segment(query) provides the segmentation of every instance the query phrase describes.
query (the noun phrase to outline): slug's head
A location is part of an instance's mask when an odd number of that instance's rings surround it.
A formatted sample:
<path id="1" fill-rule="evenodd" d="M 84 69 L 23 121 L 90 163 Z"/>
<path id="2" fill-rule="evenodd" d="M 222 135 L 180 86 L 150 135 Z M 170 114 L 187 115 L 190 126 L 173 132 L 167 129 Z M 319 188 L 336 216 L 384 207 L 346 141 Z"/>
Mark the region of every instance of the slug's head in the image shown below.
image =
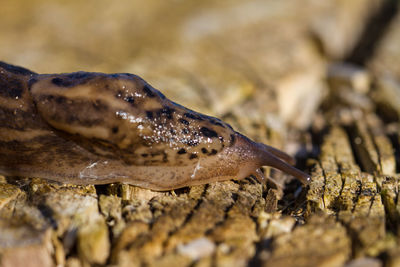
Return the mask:
<path id="1" fill-rule="evenodd" d="M 287 154 L 279 150 L 261 143 L 257 143 L 238 133 L 236 133 L 236 141 L 234 145 L 228 148 L 225 154 L 234 158 L 239 166 L 237 177 L 240 179 L 253 174 L 260 182 L 264 182 L 265 178 L 263 174 L 260 170 L 260 166 L 269 166 L 280 170 L 295 177 L 304 184 L 308 184 L 311 180 L 310 176 L 292 166 L 294 163 L 294 159 Z"/>

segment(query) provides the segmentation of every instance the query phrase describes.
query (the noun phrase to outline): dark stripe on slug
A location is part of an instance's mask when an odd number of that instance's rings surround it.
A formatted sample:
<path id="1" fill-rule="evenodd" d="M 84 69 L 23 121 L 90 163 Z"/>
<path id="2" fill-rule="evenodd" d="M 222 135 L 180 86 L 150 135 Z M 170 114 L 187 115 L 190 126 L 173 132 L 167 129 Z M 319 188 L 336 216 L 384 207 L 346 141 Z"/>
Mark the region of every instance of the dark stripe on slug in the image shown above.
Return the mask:
<path id="1" fill-rule="evenodd" d="M 153 112 L 151 111 L 146 111 L 146 117 L 149 119 L 153 119 Z"/>
<path id="2" fill-rule="evenodd" d="M 44 100 L 50 102 L 56 103 L 63 112 L 58 112 L 61 114 L 81 114 L 82 117 L 86 116 L 87 117 L 94 114 L 93 111 L 104 112 L 108 110 L 109 106 L 104 102 L 98 99 L 91 100 L 83 99 L 68 99 L 67 97 L 60 95 L 41 95 L 39 98 L 40 102 Z"/>
<path id="3" fill-rule="evenodd" d="M 107 111 L 109 108 L 109 106 L 105 103 L 102 101 L 98 99 L 97 99 L 93 101 L 92 104 L 93 107 L 96 111 L 103 112 Z"/>
<path id="4" fill-rule="evenodd" d="M 13 98 L 13 99 L 17 98 L 21 98 L 25 87 L 21 80 L 19 79 L 12 78 L 10 77 L 4 78 L 0 76 L 0 95 L 7 98 Z"/>
<path id="5" fill-rule="evenodd" d="M 134 77 L 132 78 L 138 77 L 136 75 L 129 73 L 115 73 L 117 74 L 112 74 L 113 76 L 118 77 L 122 75 L 123 75 L 130 77 Z"/>
<path id="6" fill-rule="evenodd" d="M 28 85 L 29 90 L 38 80 L 38 79 L 34 77 L 30 79 L 29 78 Z"/>
<path id="7" fill-rule="evenodd" d="M 89 99 L 72 99 L 59 95 L 40 95 L 38 103 L 45 102 L 46 104 L 46 108 L 41 109 L 41 115 L 49 118 L 60 123 L 79 124 L 84 126 L 88 126 L 99 125 L 104 123 L 104 113 L 109 110 L 109 106 L 104 102 L 98 99 L 91 100 Z M 121 115 L 117 113 L 117 116 L 121 119 Z"/>
<path id="8" fill-rule="evenodd" d="M 158 96 L 162 99 L 166 99 L 165 95 L 161 93 L 161 92 L 157 90 L 157 92 Z"/>
<path id="9" fill-rule="evenodd" d="M 183 148 L 182 148 L 176 153 L 181 154 L 185 154 L 186 152 L 187 151 Z"/>
<path id="10" fill-rule="evenodd" d="M 189 122 L 187 120 L 180 118 L 178 121 L 183 124 L 185 125 L 189 125 Z"/>
<path id="11" fill-rule="evenodd" d="M 151 98 L 155 97 L 156 96 L 154 92 L 152 90 L 148 84 L 146 84 L 145 86 L 144 84 L 143 90 L 146 95 Z"/>
<path id="12" fill-rule="evenodd" d="M 150 152 L 151 157 L 155 157 L 156 156 L 161 155 L 161 152 L 159 151 L 153 151 L 155 152 Z"/>
<path id="13" fill-rule="evenodd" d="M 89 77 L 91 73 L 85 72 L 76 72 L 72 73 L 65 76 L 71 79 L 81 79 Z"/>
<path id="14" fill-rule="evenodd" d="M 147 96 L 151 98 L 153 98 L 157 96 L 157 95 L 162 99 L 166 99 L 165 95 L 163 94 L 159 91 L 151 87 L 150 85 L 146 84 L 143 86 L 143 90 L 146 95 Z"/>
<path id="15" fill-rule="evenodd" d="M 66 118 L 66 122 L 71 124 L 74 123 L 87 127 L 102 125 L 104 124 L 104 119 L 102 118 L 82 118 L 75 116 L 71 116 Z"/>
<path id="16" fill-rule="evenodd" d="M 202 148 L 201 150 L 203 154 L 207 154 L 208 152 L 209 151 L 205 148 Z"/>
<path id="17" fill-rule="evenodd" d="M 60 78 L 53 78 L 51 81 L 54 85 L 59 86 L 68 86 L 72 85 L 72 83 L 64 80 Z"/>
<path id="18" fill-rule="evenodd" d="M 124 100 L 129 103 L 132 104 L 134 104 L 134 97 L 132 96 L 127 96 L 129 97 L 125 97 Z"/>
<path id="19" fill-rule="evenodd" d="M 222 128 L 226 128 L 225 127 L 222 122 L 222 120 L 221 122 L 218 118 L 210 117 L 209 116 L 209 120 L 208 120 L 211 124 L 222 127 Z"/>
<path id="20" fill-rule="evenodd" d="M 218 151 L 216 149 L 212 149 L 210 153 L 209 154 L 209 155 L 213 155 L 217 154 Z"/>
<path id="21" fill-rule="evenodd" d="M 50 81 L 55 85 L 61 87 L 70 87 L 84 84 L 89 80 L 94 77 L 99 76 L 99 74 L 87 72 L 76 72 L 66 75 L 62 75 L 62 74 L 57 77 L 55 77 Z"/>
<path id="22" fill-rule="evenodd" d="M 161 152 L 163 153 L 163 157 L 162 161 L 165 163 L 168 162 L 168 156 L 166 152 L 165 151 Z"/>
<path id="23" fill-rule="evenodd" d="M 10 109 L 6 107 L 0 105 L 0 123 L 1 127 L 8 128 L 16 130 L 23 130 L 21 131 L 32 129 L 47 129 L 48 127 L 41 121 L 31 109 L 24 111 L 21 109 Z"/>
<path id="24" fill-rule="evenodd" d="M 13 65 L 8 64 L 4 62 L 0 61 L 0 67 L 11 73 L 19 75 L 28 75 L 37 74 L 25 68 Z"/>
<path id="25" fill-rule="evenodd" d="M 195 153 L 192 153 L 189 157 L 189 159 L 194 159 L 198 157 Z"/>
<path id="26" fill-rule="evenodd" d="M 175 110 L 171 108 L 167 107 L 165 107 L 157 111 L 157 116 L 159 117 L 164 116 L 168 119 L 172 119 L 173 117 L 172 115 Z"/>
<path id="27" fill-rule="evenodd" d="M 55 99 L 55 102 L 58 104 L 62 104 L 66 103 L 67 99 L 66 97 L 62 96 L 58 96 L 54 97 L 50 95 L 48 96 L 48 100 L 52 100 Z"/>
<path id="28" fill-rule="evenodd" d="M 86 156 L 82 155 L 74 148 L 75 144 L 71 141 L 66 140 L 50 132 L 48 134 L 35 137 L 28 140 L 22 140 L 6 142 L 0 141 L 0 145 L 2 149 L 0 153 L 0 161 L 3 166 L 12 166 L 22 164 L 32 165 L 33 166 L 42 165 L 46 167 L 58 158 L 63 157 L 68 161 L 68 165 L 72 167 L 76 164 L 80 164 L 84 161 L 90 160 Z M 5 152 L 5 154 L 1 155 Z"/>
<path id="29" fill-rule="evenodd" d="M 213 121 L 209 121 L 214 125 L 219 126 L 223 128 L 225 128 L 225 126 L 220 122 L 212 120 Z"/>
<path id="30" fill-rule="evenodd" d="M 204 119 L 199 115 L 197 115 L 193 113 L 187 112 L 188 113 L 184 113 L 184 116 L 188 118 L 196 120 L 200 120 L 200 121 Z"/>
<path id="31" fill-rule="evenodd" d="M 214 137 L 218 137 L 218 135 L 214 130 L 210 130 L 210 129 L 206 127 L 202 127 L 200 130 L 201 133 L 206 137 L 212 138 Z"/>
<path id="32" fill-rule="evenodd" d="M 8 91 L 9 96 L 12 98 L 21 98 L 22 96 L 22 94 L 24 89 L 20 87 L 19 88 L 17 87 L 13 87 L 15 88 L 10 88 Z"/>
<path id="33" fill-rule="evenodd" d="M 231 134 L 230 137 L 230 146 L 234 145 L 236 139 L 234 134 Z"/>

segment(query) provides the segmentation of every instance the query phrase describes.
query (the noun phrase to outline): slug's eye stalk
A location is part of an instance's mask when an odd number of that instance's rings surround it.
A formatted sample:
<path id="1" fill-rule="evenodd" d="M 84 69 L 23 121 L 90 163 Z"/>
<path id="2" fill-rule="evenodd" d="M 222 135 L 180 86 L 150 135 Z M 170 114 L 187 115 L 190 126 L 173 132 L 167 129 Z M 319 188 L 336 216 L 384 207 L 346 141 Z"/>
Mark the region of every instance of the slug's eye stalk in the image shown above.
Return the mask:
<path id="1" fill-rule="evenodd" d="M 273 167 L 293 176 L 299 180 L 305 185 L 308 185 L 311 181 L 311 177 L 307 174 L 288 164 L 286 161 L 293 163 L 294 163 L 294 159 L 285 153 L 276 149 L 270 150 L 272 148 L 263 144 L 259 144 L 263 147 L 267 147 L 269 149 L 263 149 L 262 152 L 263 166 L 269 166 Z M 284 159 L 285 161 L 281 160 L 280 158 Z"/>
<path id="2" fill-rule="evenodd" d="M 239 141 L 235 144 L 237 153 L 241 154 L 243 162 L 244 161 L 252 162 L 248 165 L 251 165 L 253 169 L 251 173 L 255 175 L 257 179 L 261 182 L 265 180 L 263 173 L 258 169 L 262 166 L 269 166 L 280 170 L 284 172 L 293 176 L 299 180 L 305 185 L 308 185 L 311 181 L 311 176 L 303 172 L 292 166 L 296 162 L 293 158 L 287 154 L 279 150 L 261 143 L 254 142 L 246 137 L 242 135 L 237 133 L 237 139 Z"/>

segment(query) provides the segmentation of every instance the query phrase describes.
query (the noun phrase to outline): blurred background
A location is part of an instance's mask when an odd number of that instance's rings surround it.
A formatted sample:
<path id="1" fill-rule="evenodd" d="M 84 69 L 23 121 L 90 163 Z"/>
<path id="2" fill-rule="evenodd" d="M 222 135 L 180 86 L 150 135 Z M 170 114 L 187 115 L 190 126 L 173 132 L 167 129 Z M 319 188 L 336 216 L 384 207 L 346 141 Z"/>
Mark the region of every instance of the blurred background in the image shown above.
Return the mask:
<path id="1" fill-rule="evenodd" d="M 173 100 L 191 108 L 216 116 L 228 116 L 232 113 L 246 112 L 246 116 L 282 133 L 287 125 L 299 129 L 305 129 L 310 126 L 324 97 L 330 95 L 327 80 L 330 76 L 351 76 L 360 91 L 368 91 L 372 74 L 384 73 L 397 87 L 400 75 L 400 19 L 397 13 L 398 0 L 289 0 L 217 1 L 213 0 L 195 1 L 140 1 L 120 0 L 58 1 L 38 0 L 26 1 L 2 0 L 0 12 L 0 60 L 23 66 L 39 73 L 71 72 L 80 70 L 106 72 L 130 72 L 142 77 Z"/>

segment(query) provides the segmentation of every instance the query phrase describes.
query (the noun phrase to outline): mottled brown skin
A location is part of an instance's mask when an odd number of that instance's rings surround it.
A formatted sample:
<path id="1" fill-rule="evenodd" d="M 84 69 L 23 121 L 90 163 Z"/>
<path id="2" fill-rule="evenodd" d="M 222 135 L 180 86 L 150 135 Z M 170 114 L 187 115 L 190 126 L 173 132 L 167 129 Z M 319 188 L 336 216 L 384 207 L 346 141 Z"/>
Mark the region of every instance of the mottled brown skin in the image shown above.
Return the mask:
<path id="1" fill-rule="evenodd" d="M 130 74 L 109 74 L 80 72 L 65 74 L 40 75 L 23 68 L 0 62 L 0 173 L 6 175 L 42 177 L 64 183 L 85 184 L 100 184 L 118 182 L 131 184 L 155 190 L 167 190 L 187 186 L 231 179 L 241 179 L 253 174 L 261 181 L 265 179 L 259 168 L 265 165 L 275 167 L 296 177 L 304 183 L 309 181 L 309 176 L 289 165 L 293 160 L 285 153 L 263 144 L 254 142 L 233 130 L 231 126 L 216 118 L 197 113 L 167 99 L 164 95 L 137 76 Z"/>

